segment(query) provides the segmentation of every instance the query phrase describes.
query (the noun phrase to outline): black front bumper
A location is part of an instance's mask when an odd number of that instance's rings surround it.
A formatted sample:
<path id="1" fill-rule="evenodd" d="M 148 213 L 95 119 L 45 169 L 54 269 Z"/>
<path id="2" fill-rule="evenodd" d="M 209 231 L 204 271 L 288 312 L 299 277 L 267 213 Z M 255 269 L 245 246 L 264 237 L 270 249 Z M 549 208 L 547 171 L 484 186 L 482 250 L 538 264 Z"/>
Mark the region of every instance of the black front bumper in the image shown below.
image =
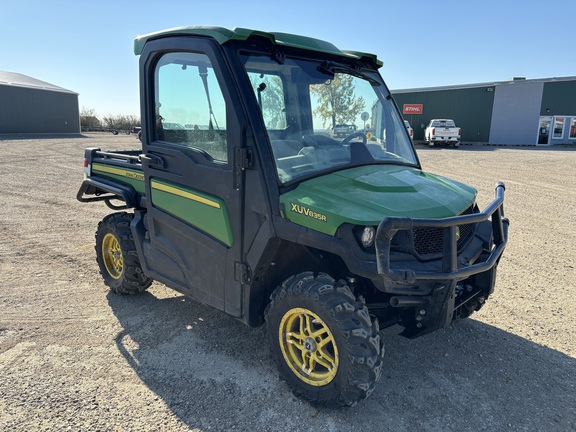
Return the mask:
<path id="1" fill-rule="evenodd" d="M 495 199 L 484 211 L 442 219 L 416 219 L 400 217 L 388 217 L 383 219 L 376 232 L 375 244 L 379 279 L 379 289 L 391 295 L 390 305 L 400 311 L 401 323 L 405 328 L 403 334 L 410 337 L 420 336 L 447 325 L 457 316 L 467 316 L 473 309 L 477 310 L 492 292 L 494 288 L 497 265 L 507 244 L 509 220 L 504 217 L 504 183 L 496 184 Z M 411 232 L 422 228 L 433 228 L 442 230 L 442 249 L 441 258 L 424 262 L 412 257 L 406 259 L 398 258 L 398 251 L 394 249 L 393 238 L 401 231 Z M 459 226 L 471 224 L 475 226 L 473 238 L 468 242 L 466 247 L 459 248 L 458 241 Z M 414 245 L 408 245 L 407 249 L 414 249 Z M 403 238 L 414 239 L 410 234 Z"/>

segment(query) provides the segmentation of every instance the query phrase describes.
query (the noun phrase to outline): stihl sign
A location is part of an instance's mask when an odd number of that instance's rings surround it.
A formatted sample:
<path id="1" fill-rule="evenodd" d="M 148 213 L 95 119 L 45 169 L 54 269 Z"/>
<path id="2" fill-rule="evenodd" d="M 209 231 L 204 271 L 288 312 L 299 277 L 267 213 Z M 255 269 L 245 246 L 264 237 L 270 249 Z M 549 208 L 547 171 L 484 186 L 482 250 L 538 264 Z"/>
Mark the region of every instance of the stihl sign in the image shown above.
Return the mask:
<path id="1" fill-rule="evenodd" d="M 422 114 L 423 110 L 423 104 L 404 104 L 403 107 L 403 114 Z"/>

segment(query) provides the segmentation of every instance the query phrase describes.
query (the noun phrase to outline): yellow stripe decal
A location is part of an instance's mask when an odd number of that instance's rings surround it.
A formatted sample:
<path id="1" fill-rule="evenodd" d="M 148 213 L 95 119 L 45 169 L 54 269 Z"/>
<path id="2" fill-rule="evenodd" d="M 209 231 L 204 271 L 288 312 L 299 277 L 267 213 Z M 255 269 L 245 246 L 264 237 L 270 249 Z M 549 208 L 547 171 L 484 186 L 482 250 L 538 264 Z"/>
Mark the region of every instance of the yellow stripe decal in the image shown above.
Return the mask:
<path id="1" fill-rule="evenodd" d="M 171 194 L 186 198 L 197 202 L 202 203 L 215 208 L 220 209 L 221 207 L 219 203 L 208 199 L 198 195 L 182 190 L 178 188 L 154 181 L 151 182 L 151 187 L 155 189 L 163 191 Z"/>
<path id="2" fill-rule="evenodd" d="M 105 172 L 106 173 L 118 175 L 129 178 L 141 181 L 144 181 L 144 174 L 129 170 L 112 167 L 95 164 L 93 166 L 93 171 Z"/>

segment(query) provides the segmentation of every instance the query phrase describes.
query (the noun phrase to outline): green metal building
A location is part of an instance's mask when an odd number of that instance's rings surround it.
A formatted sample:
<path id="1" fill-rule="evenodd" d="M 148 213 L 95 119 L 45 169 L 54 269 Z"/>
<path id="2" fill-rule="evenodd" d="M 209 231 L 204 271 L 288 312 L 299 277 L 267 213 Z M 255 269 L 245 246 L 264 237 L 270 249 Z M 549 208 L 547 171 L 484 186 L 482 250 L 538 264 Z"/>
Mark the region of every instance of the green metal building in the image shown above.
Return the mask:
<path id="1" fill-rule="evenodd" d="M 80 123 L 78 97 L 77 93 L 22 74 L 0 71 L 0 134 L 75 134 L 80 133 Z"/>
<path id="2" fill-rule="evenodd" d="M 546 145 L 576 143 L 576 77 L 559 78 L 537 79 L 513 78 L 507 81 L 454 86 L 412 89 L 392 90 L 394 99 L 414 129 L 414 141 L 421 141 L 424 137 L 424 129 L 432 118 L 449 118 L 454 119 L 462 134 L 461 141 L 465 143 L 480 143 L 494 145 Z"/>

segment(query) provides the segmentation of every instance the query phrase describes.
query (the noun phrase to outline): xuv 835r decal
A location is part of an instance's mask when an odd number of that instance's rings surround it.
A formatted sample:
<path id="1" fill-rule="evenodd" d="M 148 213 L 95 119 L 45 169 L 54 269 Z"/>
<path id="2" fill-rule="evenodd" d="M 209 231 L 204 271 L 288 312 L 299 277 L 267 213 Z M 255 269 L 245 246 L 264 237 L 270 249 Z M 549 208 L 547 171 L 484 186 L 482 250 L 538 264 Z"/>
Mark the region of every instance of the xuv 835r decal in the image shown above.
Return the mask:
<path id="1" fill-rule="evenodd" d="M 295 212 L 308 217 L 319 220 L 323 222 L 327 222 L 327 218 L 326 215 L 316 212 L 305 206 L 291 202 L 290 205 L 290 211 Z"/>

